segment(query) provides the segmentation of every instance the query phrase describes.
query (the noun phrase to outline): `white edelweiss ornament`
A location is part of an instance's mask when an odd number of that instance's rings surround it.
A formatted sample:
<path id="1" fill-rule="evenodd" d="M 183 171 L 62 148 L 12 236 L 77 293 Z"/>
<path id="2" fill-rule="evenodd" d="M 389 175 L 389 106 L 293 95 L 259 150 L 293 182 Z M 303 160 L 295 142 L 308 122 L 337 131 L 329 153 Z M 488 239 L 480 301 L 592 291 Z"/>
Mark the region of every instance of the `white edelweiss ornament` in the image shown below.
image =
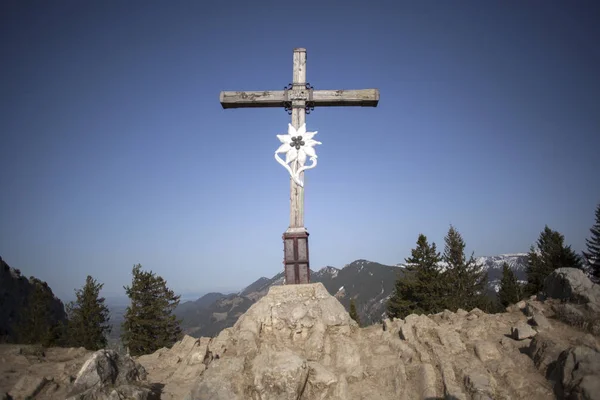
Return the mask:
<path id="1" fill-rule="evenodd" d="M 286 168 L 294 180 L 299 186 L 303 187 L 303 181 L 300 180 L 300 173 L 306 170 L 314 168 L 317 164 L 317 156 L 313 146 L 322 143 L 312 139 L 317 132 L 306 132 L 306 124 L 304 124 L 297 130 L 290 124 L 288 124 L 288 135 L 277 135 L 278 139 L 283 143 L 275 152 L 275 157 L 276 161 Z M 278 153 L 286 153 L 286 157 L 285 162 L 278 156 Z M 310 157 L 311 164 L 307 166 L 304 165 L 306 161 L 307 156 Z"/>

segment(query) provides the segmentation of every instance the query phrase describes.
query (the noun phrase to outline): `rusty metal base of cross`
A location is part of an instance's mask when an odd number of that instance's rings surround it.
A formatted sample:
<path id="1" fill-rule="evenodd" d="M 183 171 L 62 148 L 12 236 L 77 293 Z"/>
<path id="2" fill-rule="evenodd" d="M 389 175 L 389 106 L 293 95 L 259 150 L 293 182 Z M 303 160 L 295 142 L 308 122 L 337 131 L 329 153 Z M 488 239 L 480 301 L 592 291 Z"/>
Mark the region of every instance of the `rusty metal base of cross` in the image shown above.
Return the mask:
<path id="1" fill-rule="evenodd" d="M 285 284 L 305 284 L 310 283 L 309 252 L 308 247 L 308 232 L 305 230 L 293 232 L 288 230 L 283 234 L 284 248 L 284 266 Z"/>

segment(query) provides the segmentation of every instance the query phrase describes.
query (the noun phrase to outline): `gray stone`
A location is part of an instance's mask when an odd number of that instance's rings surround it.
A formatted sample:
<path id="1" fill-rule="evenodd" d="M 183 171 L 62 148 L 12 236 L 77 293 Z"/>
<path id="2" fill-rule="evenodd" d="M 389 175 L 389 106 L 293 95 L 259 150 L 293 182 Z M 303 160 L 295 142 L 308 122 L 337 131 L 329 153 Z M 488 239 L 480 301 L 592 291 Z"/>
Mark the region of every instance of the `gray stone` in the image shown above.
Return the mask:
<path id="1" fill-rule="evenodd" d="M 214 360 L 206 371 L 202 374 L 202 378 L 195 384 L 191 391 L 185 398 L 191 400 L 209 399 L 214 400 L 245 400 L 248 398 L 243 395 L 243 382 L 240 382 L 243 376 L 245 357 L 225 357 Z"/>
<path id="2" fill-rule="evenodd" d="M 129 396 L 146 400 L 150 392 L 147 388 L 135 387 L 130 385 L 146 378 L 146 371 L 142 366 L 127 355 L 121 356 L 113 350 L 99 350 L 91 355 L 81 368 L 73 384 L 69 399 L 76 399 L 80 400 L 89 399 L 103 399 L 109 396 L 113 396 L 112 392 L 116 391 L 117 395 L 121 394 L 121 385 L 126 393 L 133 393 Z"/>
<path id="3" fill-rule="evenodd" d="M 534 337 L 537 333 L 532 327 L 525 322 L 519 322 L 517 325 L 511 328 L 511 336 L 516 340 L 521 340 Z"/>
<path id="4" fill-rule="evenodd" d="M 493 377 L 487 374 L 480 370 L 470 370 L 465 375 L 465 386 L 470 393 L 475 397 L 482 399 L 493 398 L 494 388 L 496 383 Z"/>
<path id="5" fill-rule="evenodd" d="M 27 375 L 23 375 L 9 393 L 10 397 L 16 400 L 21 399 L 27 399 L 34 398 L 43 388 L 49 381 L 44 377 L 38 377 Z"/>
<path id="6" fill-rule="evenodd" d="M 540 329 L 546 329 L 550 328 L 550 323 L 546 317 L 541 313 L 541 312 L 537 311 L 533 313 L 532 321 L 534 325 L 538 327 Z"/>
<path id="7" fill-rule="evenodd" d="M 496 360 L 501 358 L 500 352 L 494 343 L 490 342 L 483 341 L 475 342 L 475 346 L 474 348 L 476 356 L 483 362 L 491 360 Z"/>
<path id="8" fill-rule="evenodd" d="M 306 361 L 287 349 L 280 351 L 265 350 L 254 359 L 252 367 L 252 373 L 254 377 L 253 389 L 261 400 L 297 400 L 301 397 L 307 381 L 309 370 Z"/>
<path id="9" fill-rule="evenodd" d="M 417 379 L 419 383 L 419 397 L 424 399 L 433 398 L 438 398 L 439 394 L 437 390 L 437 386 L 436 382 L 437 380 L 435 370 L 431 364 L 422 364 L 419 370 Z"/>
<path id="10" fill-rule="evenodd" d="M 560 354 L 564 350 L 564 345 L 554 339 L 547 333 L 541 333 L 532 339 L 528 348 L 527 352 L 533 361 L 535 366 L 546 376 L 550 376 L 555 372 L 553 371 L 555 362 Z"/>
<path id="11" fill-rule="evenodd" d="M 600 285 L 595 284 L 587 277 L 583 271 L 573 268 L 560 268 L 553 271 L 544 281 L 544 290 L 548 297 L 570 301 L 574 303 L 592 303 L 600 306 Z"/>
<path id="12" fill-rule="evenodd" d="M 335 372 L 316 362 L 308 362 L 309 370 L 309 377 L 307 386 L 305 390 L 305 394 L 307 398 L 316 398 L 327 399 L 332 398 L 338 383 L 338 378 Z"/>
<path id="13" fill-rule="evenodd" d="M 534 315 L 534 313 L 543 313 L 544 309 L 544 308 L 541 303 L 538 302 L 533 300 L 526 300 L 526 305 L 523 311 L 526 315 L 530 317 Z"/>
<path id="14" fill-rule="evenodd" d="M 595 400 L 600 400 L 600 352 L 584 346 L 579 346 L 563 351 L 560 355 L 557 361 L 557 367 L 560 383 L 561 381 L 566 398 L 571 398 Z"/>

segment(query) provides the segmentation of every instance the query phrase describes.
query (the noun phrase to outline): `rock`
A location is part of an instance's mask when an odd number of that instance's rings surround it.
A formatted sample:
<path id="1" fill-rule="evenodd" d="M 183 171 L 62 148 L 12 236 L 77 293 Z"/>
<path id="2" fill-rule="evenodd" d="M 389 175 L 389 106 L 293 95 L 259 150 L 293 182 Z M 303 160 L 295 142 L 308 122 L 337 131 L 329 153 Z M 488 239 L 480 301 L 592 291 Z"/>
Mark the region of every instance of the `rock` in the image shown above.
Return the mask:
<path id="1" fill-rule="evenodd" d="M 532 327 L 525 322 L 521 322 L 514 326 L 511 330 L 511 336 L 516 340 L 521 340 L 534 337 L 537 333 Z"/>
<path id="2" fill-rule="evenodd" d="M 245 358 L 243 357 L 229 357 L 225 358 L 220 358 L 212 362 L 209 369 L 204 372 L 200 380 L 196 382 L 190 393 L 183 399 L 188 400 L 198 400 L 202 399 L 221 400 L 245 400 L 252 397 L 246 397 L 243 393 L 243 382 L 241 379 L 243 375 Z"/>
<path id="3" fill-rule="evenodd" d="M 444 393 L 446 398 L 450 399 L 463 400 L 468 399 L 457 382 L 453 367 L 450 362 L 445 362 L 441 362 L 440 366 L 444 387 Z"/>
<path id="4" fill-rule="evenodd" d="M 414 342 L 415 340 L 413 332 L 413 327 L 414 326 L 405 324 L 400 327 L 399 333 L 399 337 L 403 340 L 404 340 L 408 342 Z"/>
<path id="5" fill-rule="evenodd" d="M 437 390 L 436 378 L 436 374 L 434 369 L 431 364 L 422 364 L 418 375 L 417 380 L 419 383 L 419 397 L 425 399 L 432 398 L 438 398 L 439 394 Z"/>
<path id="6" fill-rule="evenodd" d="M 465 345 L 461 339 L 460 335 L 454 330 L 450 329 L 444 329 L 437 326 L 435 330 L 441 344 L 452 354 L 457 354 L 462 352 L 466 349 Z"/>
<path id="7" fill-rule="evenodd" d="M 465 310 L 460 308 L 456 311 L 456 315 L 460 317 L 464 317 L 468 315 L 469 313 Z"/>
<path id="8" fill-rule="evenodd" d="M 490 342 L 480 341 L 475 343 L 475 347 L 474 348 L 476 356 L 483 362 L 491 360 L 496 360 L 502 357 L 495 344 Z"/>
<path id="9" fill-rule="evenodd" d="M 307 398 L 317 398 L 328 399 L 332 398 L 338 382 L 338 378 L 336 374 L 322 365 L 316 362 L 308 362 L 309 372 L 309 378 L 305 393 Z"/>
<path id="10" fill-rule="evenodd" d="M 544 281 L 544 291 L 548 297 L 569 301 L 575 303 L 592 303 L 600 306 L 600 285 L 594 284 L 585 274 L 582 270 L 571 268 L 560 268 L 553 271 Z"/>
<path id="11" fill-rule="evenodd" d="M 537 311 L 533 313 L 532 321 L 534 325 L 538 327 L 540 329 L 546 329 L 550 328 L 550 324 L 548 320 L 541 312 Z"/>
<path id="12" fill-rule="evenodd" d="M 264 351 L 255 358 L 252 365 L 252 373 L 254 377 L 254 386 L 253 390 L 261 400 L 295 400 L 301 398 L 303 392 L 307 381 L 309 370 L 306 361 L 287 349 L 280 351 L 274 351 L 270 350 Z"/>
<path id="13" fill-rule="evenodd" d="M 540 314 L 543 313 L 544 309 L 543 305 L 540 303 L 536 301 L 532 300 L 526 300 L 526 305 L 523 311 L 526 315 L 531 317 L 532 316 L 536 313 Z"/>
<path id="14" fill-rule="evenodd" d="M 562 352 L 557 361 L 557 367 L 559 383 L 561 383 L 565 398 L 571 398 L 596 400 L 600 399 L 600 352 L 584 346 L 577 346 L 579 347 L 570 348 Z"/>
<path id="15" fill-rule="evenodd" d="M 469 392 L 473 395 L 473 398 L 488 399 L 486 398 L 494 399 L 493 392 L 494 394 L 495 380 L 490 375 L 486 374 L 482 371 L 478 370 L 471 370 L 465 374 L 465 386 Z"/>
<path id="16" fill-rule="evenodd" d="M 146 399 L 150 393 L 150 390 L 142 387 L 135 388 L 131 385 L 146 378 L 146 372 L 144 368 L 127 355 L 121 356 L 113 350 L 99 350 L 91 355 L 82 367 L 75 380 L 69 398 L 78 400 L 104 398 L 112 396 L 114 391 L 116 396 L 122 392 L 120 386 L 123 386 L 124 392 L 129 393 L 128 397 L 135 397 L 141 399 Z"/>
<path id="17" fill-rule="evenodd" d="M 486 314 L 484 312 L 478 308 L 474 308 L 468 313 L 471 315 L 475 315 L 479 317 L 480 317 Z"/>
<path id="18" fill-rule="evenodd" d="M 43 388 L 49 381 L 44 377 L 39 377 L 24 375 L 19 380 L 9 393 L 10 397 L 15 400 L 28 399 L 34 398 Z"/>
<path id="19" fill-rule="evenodd" d="M 547 333 L 541 333 L 532 339 L 528 348 L 527 352 L 532 359 L 536 367 L 541 371 L 543 375 L 553 379 L 555 363 L 559 355 L 564 349 L 566 345 L 554 339 Z"/>

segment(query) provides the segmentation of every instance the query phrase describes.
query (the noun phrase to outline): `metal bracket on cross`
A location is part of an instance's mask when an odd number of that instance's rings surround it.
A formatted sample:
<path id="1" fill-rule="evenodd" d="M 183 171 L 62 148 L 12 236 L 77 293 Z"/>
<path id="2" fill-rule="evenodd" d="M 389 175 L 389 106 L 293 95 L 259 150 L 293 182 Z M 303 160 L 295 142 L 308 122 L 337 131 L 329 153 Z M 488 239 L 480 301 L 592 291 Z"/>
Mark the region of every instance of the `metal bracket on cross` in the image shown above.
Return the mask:
<path id="1" fill-rule="evenodd" d="M 290 115 L 292 114 L 292 108 L 304 108 L 307 115 L 314 110 L 313 92 L 314 88 L 310 83 L 298 84 L 289 83 L 284 89 L 284 95 L 283 93 L 284 100 L 283 102 L 285 111 Z M 305 101 L 305 106 L 294 104 L 294 100 L 299 101 Z"/>

